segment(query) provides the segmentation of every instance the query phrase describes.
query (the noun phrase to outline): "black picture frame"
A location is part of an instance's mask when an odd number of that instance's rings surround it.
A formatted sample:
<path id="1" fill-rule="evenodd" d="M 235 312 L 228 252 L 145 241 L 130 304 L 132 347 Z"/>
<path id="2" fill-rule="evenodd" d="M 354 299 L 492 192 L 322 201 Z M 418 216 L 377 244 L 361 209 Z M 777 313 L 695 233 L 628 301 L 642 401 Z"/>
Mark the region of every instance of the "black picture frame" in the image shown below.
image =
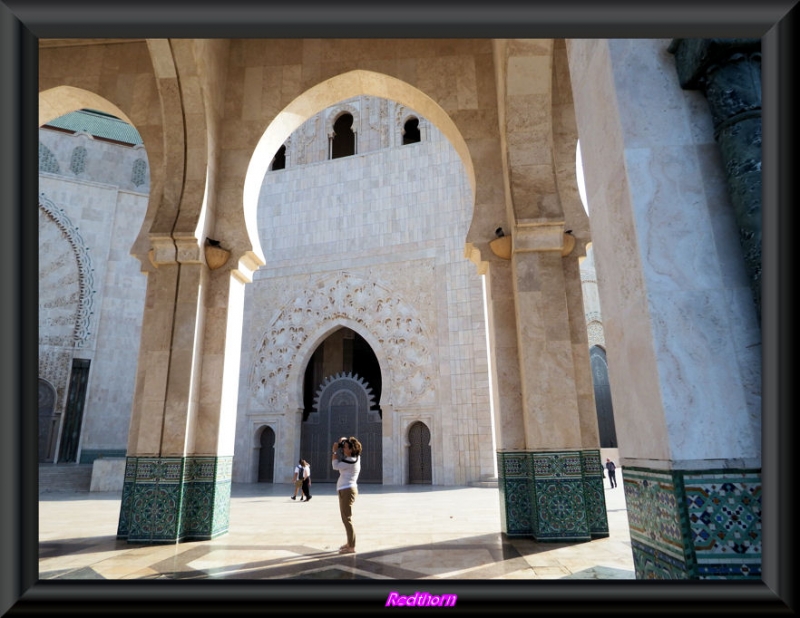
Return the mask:
<path id="1" fill-rule="evenodd" d="M 794 339 L 790 223 L 795 206 L 795 128 L 794 59 L 797 11 L 793 1 L 616 3 L 567 0 L 544 2 L 504 2 L 454 7 L 444 3 L 412 1 L 389 5 L 366 2 L 333 3 L 297 1 L 289 3 L 231 1 L 212 5 L 173 1 L 49 2 L 42 0 L 0 0 L 0 207 L 2 211 L 0 266 L 6 287 L 2 300 L 3 367 L 0 389 L 3 398 L 0 461 L 3 488 L 0 611 L 9 615 L 54 614 L 143 614 L 149 611 L 200 615 L 328 612 L 365 613 L 382 609 L 389 592 L 400 588 L 405 595 L 420 589 L 420 582 L 196 581 L 88 581 L 38 580 L 38 515 L 36 418 L 37 368 L 37 106 L 38 38 L 280 37 L 499 38 L 611 38 L 762 37 L 764 91 L 763 226 L 763 578 L 762 582 L 590 581 L 425 581 L 427 590 L 459 595 L 458 612 L 558 614 L 565 613 L 703 612 L 708 613 L 794 613 L 794 528 L 789 519 L 795 471 L 791 455 L 793 432 L 789 354 Z M 296 603 L 300 591 L 307 602 Z"/>

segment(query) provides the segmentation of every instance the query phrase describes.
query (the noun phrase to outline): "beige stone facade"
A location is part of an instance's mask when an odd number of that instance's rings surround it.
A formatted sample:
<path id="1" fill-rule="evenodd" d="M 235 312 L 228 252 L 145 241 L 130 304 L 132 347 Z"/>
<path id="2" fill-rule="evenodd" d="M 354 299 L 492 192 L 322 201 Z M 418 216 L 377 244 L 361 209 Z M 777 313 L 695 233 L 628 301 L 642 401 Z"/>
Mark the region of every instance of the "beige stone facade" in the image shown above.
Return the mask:
<path id="1" fill-rule="evenodd" d="M 680 89 L 667 40 L 492 39 L 354 40 L 152 39 L 84 44 L 43 40 L 40 44 L 40 125 L 80 107 L 102 110 L 132 123 L 142 136 L 149 166 L 149 197 L 134 238 L 123 241 L 147 277 L 127 441 L 126 492 L 145 486 L 172 464 L 193 472 L 177 491 L 208 492 L 216 512 L 224 509 L 225 482 L 254 479 L 255 436 L 262 425 L 274 428 L 281 476 L 290 473 L 300 426 L 302 371 L 317 345 L 342 325 L 368 341 L 382 370 L 383 481 L 404 483 L 404 432 L 419 419 L 431 429 L 436 484 L 461 484 L 482 480 L 498 469 L 505 532 L 550 540 L 586 540 L 604 535 L 598 435 L 580 262 L 592 242 L 622 467 L 633 518 L 650 511 L 651 504 L 675 501 L 688 486 L 712 487 L 723 477 L 749 494 L 760 493 L 760 331 L 744 268 L 712 124 L 701 94 Z M 347 110 L 361 119 L 367 101 L 385 100 L 387 134 L 364 131 L 363 152 L 343 165 L 341 181 L 333 182 L 339 161 L 324 160 L 331 116 Z M 654 572 L 698 576 L 681 551 L 660 563 L 666 549 L 646 530 L 634 542 L 638 578 Z M 402 112 L 410 109 L 426 121 L 429 153 L 417 160 L 404 154 L 425 143 L 392 148 Z M 412 187 L 403 198 L 381 194 L 378 181 L 365 191 L 375 157 Z M 643 527 L 682 530 L 664 546 L 689 546 L 693 535 L 677 506 Z M 137 541 L 152 533 L 139 512 L 122 512 L 119 536 Z M 224 532 L 224 517 L 216 517 L 167 535 L 200 539 Z M 456 166 L 464 181 L 447 182 L 446 208 L 438 196 L 438 153 Z M 380 300 L 414 327 L 399 334 L 380 325 Z M 591 221 L 580 201 L 575 161 L 579 135 Z M 209 268 L 205 251 L 212 238 L 231 254 L 221 268 Z M 509 259 L 497 256 L 490 245 L 499 226 L 512 241 Z M 272 157 L 289 138 L 287 169 L 270 172 Z M 294 133 L 312 118 L 320 124 L 300 150 Z M 485 277 L 487 331 L 478 326 Z M 716 550 L 702 550 L 699 564 L 714 564 Z M 405 345 L 392 347 L 389 336 L 401 336 Z M 566 517 L 553 503 L 572 504 Z M 304 334 L 282 342 L 292 327 Z M 311 293 L 330 285 L 327 298 Z M 330 174 L 324 190 L 313 183 Z M 488 371 L 486 385 L 474 380 Z"/>

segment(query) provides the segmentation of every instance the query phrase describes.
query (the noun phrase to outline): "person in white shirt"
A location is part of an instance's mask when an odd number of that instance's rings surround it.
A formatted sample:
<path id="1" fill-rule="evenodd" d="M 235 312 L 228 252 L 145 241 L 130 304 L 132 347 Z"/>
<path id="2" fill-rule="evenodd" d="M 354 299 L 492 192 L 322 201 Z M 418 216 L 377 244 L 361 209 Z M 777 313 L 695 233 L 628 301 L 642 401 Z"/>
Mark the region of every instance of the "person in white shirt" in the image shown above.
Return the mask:
<path id="1" fill-rule="evenodd" d="M 337 491 L 341 518 L 345 528 L 347 538 L 347 542 L 339 548 L 339 553 L 355 553 L 356 541 L 356 535 L 352 520 L 352 507 L 358 494 L 357 482 L 361 467 L 360 457 L 362 450 L 362 446 L 359 440 L 354 437 L 342 437 L 339 441 L 334 443 L 332 449 L 332 467 L 339 472 L 339 476 L 336 487 Z"/>

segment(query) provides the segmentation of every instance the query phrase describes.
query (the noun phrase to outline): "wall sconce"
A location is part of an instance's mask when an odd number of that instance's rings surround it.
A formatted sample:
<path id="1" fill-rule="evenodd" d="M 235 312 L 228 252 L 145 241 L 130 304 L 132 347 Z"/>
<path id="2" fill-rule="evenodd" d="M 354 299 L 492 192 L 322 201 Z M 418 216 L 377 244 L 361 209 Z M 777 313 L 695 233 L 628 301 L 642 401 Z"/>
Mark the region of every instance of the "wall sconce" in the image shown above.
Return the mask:
<path id="1" fill-rule="evenodd" d="M 231 252 L 221 247 L 220 241 L 215 240 L 210 238 L 206 238 L 206 243 L 204 247 L 204 252 L 207 264 L 210 270 L 214 270 L 223 266 L 229 259 Z"/>
<path id="2" fill-rule="evenodd" d="M 498 227 L 495 231 L 496 238 L 489 242 L 490 248 L 494 254 L 502 259 L 508 260 L 511 258 L 512 248 L 512 240 L 511 236 L 506 236 L 502 228 L 503 227 Z"/>

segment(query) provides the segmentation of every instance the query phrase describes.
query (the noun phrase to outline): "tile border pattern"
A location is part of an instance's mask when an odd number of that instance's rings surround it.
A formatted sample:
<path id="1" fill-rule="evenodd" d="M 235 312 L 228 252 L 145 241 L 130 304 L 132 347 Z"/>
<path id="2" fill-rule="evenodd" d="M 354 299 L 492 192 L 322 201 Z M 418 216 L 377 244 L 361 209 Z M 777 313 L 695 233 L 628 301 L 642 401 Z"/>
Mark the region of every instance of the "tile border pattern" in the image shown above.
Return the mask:
<path id="1" fill-rule="evenodd" d="M 637 579 L 761 579 L 761 471 L 741 469 L 688 471 L 662 471 L 626 467 L 623 483 L 625 492 L 636 575 Z"/>
<path id="2" fill-rule="evenodd" d="M 536 452 L 498 452 L 498 483 L 501 505 L 501 530 L 510 537 L 531 536 L 539 542 L 575 542 L 608 537 L 609 532 L 599 448 L 580 451 Z"/>
<path id="3" fill-rule="evenodd" d="M 228 532 L 231 488 L 232 457 L 190 456 L 186 457 L 127 457 L 123 486 L 117 538 L 140 543 L 166 543 L 208 540 Z"/>

